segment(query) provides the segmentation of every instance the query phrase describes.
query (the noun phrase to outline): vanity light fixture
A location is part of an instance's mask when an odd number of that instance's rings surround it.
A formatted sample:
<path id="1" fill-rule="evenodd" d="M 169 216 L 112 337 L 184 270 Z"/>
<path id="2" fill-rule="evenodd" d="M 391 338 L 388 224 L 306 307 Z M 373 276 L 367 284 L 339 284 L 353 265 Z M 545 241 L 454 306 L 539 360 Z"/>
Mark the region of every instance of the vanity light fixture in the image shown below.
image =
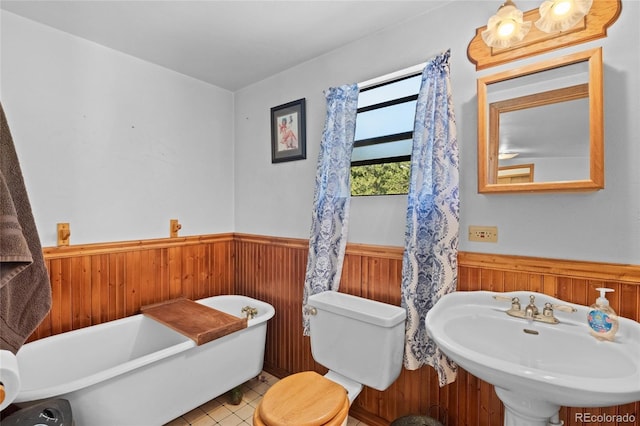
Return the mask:
<path id="1" fill-rule="evenodd" d="M 535 23 L 536 27 L 545 33 L 550 33 L 569 30 L 573 27 L 588 14 L 594 0 L 548 0 L 543 2 L 539 8 L 540 18 Z"/>
<path id="2" fill-rule="evenodd" d="M 490 17 L 487 24 L 487 29 L 483 31 L 481 35 L 484 42 L 490 47 L 503 48 L 509 47 L 513 44 L 523 39 L 529 31 L 532 23 L 523 21 L 523 12 L 518 9 L 512 0 L 506 0 L 500 7 L 494 16 Z"/>
<path id="3" fill-rule="evenodd" d="M 495 15 L 489 18 L 486 29 L 480 34 L 486 45 L 493 48 L 508 48 L 523 40 L 530 30 L 532 22 L 523 20 L 523 12 L 517 8 L 512 0 L 506 0 L 499 8 Z M 572 28 L 589 13 L 594 0 L 545 0 L 538 9 L 540 17 L 535 23 L 536 27 L 542 32 L 551 33 L 566 31 Z"/>

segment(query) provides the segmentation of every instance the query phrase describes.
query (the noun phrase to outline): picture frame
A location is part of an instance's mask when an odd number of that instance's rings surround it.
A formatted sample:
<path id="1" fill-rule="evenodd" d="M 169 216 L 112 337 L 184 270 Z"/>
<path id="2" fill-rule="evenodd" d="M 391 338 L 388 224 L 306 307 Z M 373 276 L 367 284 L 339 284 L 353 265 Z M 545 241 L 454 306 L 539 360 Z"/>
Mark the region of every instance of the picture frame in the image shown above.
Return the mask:
<path id="1" fill-rule="evenodd" d="M 306 159 L 306 119 L 305 106 L 306 100 L 303 98 L 271 108 L 271 143 L 272 163 L 277 163 L 302 159 Z"/>

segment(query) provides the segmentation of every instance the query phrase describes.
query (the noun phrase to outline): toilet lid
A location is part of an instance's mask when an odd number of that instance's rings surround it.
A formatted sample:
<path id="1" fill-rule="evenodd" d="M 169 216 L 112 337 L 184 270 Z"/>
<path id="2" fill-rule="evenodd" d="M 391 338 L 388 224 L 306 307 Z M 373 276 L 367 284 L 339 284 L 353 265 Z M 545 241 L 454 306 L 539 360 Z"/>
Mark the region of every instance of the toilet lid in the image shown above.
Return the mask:
<path id="1" fill-rule="evenodd" d="M 308 371 L 289 376 L 275 383 L 264 396 L 259 407 L 261 419 L 268 425 L 320 426 L 328 422 L 338 414 L 348 400 L 345 388 L 313 371 Z"/>

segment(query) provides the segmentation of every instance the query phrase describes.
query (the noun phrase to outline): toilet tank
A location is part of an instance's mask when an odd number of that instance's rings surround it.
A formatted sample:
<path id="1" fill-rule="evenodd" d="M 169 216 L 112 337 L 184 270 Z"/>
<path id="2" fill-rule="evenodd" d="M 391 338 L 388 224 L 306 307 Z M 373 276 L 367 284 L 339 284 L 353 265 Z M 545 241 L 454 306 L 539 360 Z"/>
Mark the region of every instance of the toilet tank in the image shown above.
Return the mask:
<path id="1" fill-rule="evenodd" d="M 322 365 L 354 381 L 381 391 L 389 387 L 396 379 L 401 371 L 403 359 L 406 310 L 400 307 L 347 294 L 331 291 L 327 291 L 308 297 L 308 305 L 316 309 L 316 314 L 310 316 L 310 324 L 311 346 L 313 358 Z"/>

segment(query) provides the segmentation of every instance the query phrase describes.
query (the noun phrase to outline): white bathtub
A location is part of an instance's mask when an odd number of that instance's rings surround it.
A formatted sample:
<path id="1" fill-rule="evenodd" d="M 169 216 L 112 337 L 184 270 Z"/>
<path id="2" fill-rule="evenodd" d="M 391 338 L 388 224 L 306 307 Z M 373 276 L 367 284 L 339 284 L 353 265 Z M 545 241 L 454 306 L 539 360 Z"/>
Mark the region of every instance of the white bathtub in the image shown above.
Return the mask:
<path id="1" fill-rule="evenodd" d="M 249 320 L 246 328 L 200 346 L 181 334 L 141 314 L 41 339 L 24 345 L 17 354 L 18 366 L 22 382 L 21 389 L 15 401 L 20 406 L 27 406 L 23 402 L 36 401 L 55 397 L 69 400 L 76 425 L 134 426 L 161 425 L 222 394 L 259 374 L 263 366 L 267 321 L 276 313 L 270 304 L 242 296 L 215 296 L 197 301 L 229 314 L 241 316 L 241 308 L 248 305 L 258 309 L 257 317 Z"/>

